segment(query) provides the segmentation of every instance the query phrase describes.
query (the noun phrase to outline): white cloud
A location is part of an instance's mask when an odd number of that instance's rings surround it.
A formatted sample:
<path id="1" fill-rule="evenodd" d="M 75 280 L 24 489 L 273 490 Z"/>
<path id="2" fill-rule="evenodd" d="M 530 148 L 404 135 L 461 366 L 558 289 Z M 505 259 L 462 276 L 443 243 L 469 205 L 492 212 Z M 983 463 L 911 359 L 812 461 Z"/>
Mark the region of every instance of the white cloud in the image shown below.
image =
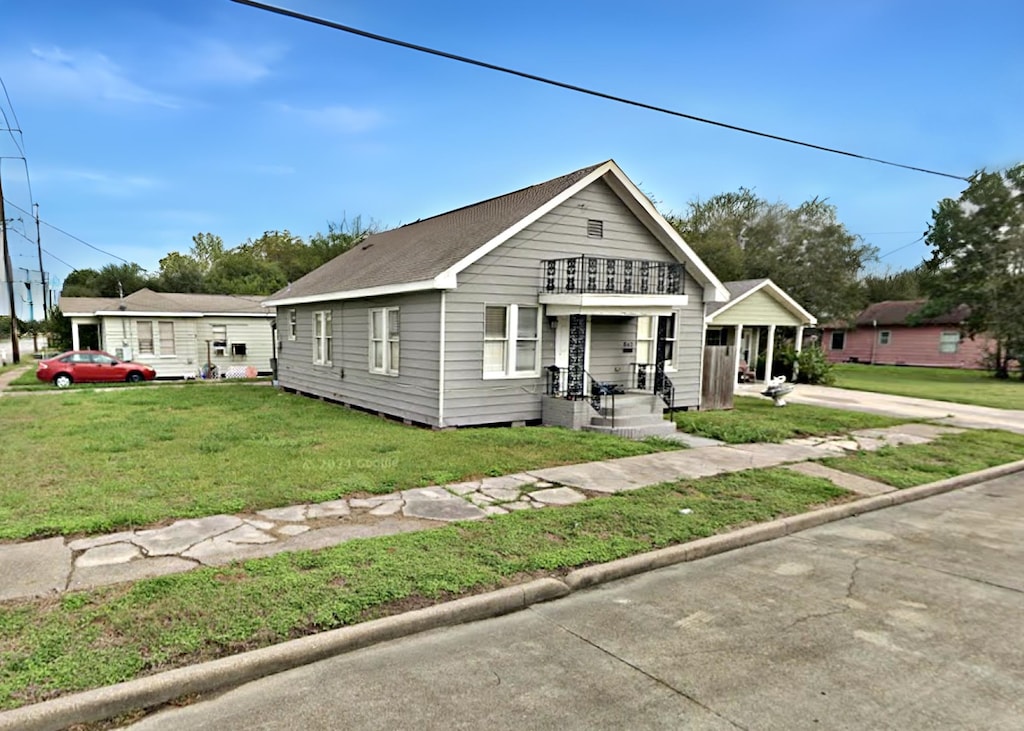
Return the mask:
<path id="1" fill-rule="evenodd" d="M 368 131 L 381 125 L 385 118 L 376 110 L 368 108 L 359 108 L 342 105 L 331 105 L 319 108 L 297 108 L 283 103 L 279 108 L 286 114 L 294 116 L 310 125 L 324 128 L 330 131 L 348 134 L 354 134 Z"/>
<path id="2" fill-rule="evenodd" d="M 271 72 L 271 65 L 283 55 L 284 49 L 279 46 L 268 46 L 236 48 L 223 41 L 212 39 L 206 39 L 199 42 L 175 63 L 175 74 L 180 78 L 200 83 L 217 84 L 252 84 L 268 76 Z"/>
<path id="3" fill-rule="evenodd" d="M 77 185 L 91 192 L 113 197 L 126 197 L 159 187 L 163 184 L 157 179 L 146 176 L 129 174 L 113 173 L 103 171 L 73 168 L 49 169 L 44 168 L 34 176 L 39 182 L 48 181 Z"/>
<path id="4" fill-rule="evenodd" d="M 57 47 L 47 49 L 33 48 L 28 63 L 22 67 L 27 87 L 55 96 L 74 99 L 152 105 L 167 108 L 177 108 L 180 102 L 173 97 L 148 89 L 133 81 L 118 65 L 102 54 L 94 52 L 73 53 Z"/>

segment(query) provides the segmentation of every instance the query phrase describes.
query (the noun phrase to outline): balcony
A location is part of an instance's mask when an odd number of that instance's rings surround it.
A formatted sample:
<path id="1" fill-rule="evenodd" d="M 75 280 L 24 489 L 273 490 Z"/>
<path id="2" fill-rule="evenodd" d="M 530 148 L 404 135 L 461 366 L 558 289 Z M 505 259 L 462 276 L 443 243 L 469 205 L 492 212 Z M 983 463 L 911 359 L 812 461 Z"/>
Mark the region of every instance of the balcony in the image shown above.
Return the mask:
<path id="1" fill-rule="evenodd" d="M 686 306 L 688 297 L 684 294 L 684 267 L 681 263 L 634 259 L 620 259 L 581 256 L 570 258 L 546 260 L 541 262 L 540 303 L 547 305 L 547 315 L 581 314 L 640 315 L 669 314 L 672 308 Z"/>

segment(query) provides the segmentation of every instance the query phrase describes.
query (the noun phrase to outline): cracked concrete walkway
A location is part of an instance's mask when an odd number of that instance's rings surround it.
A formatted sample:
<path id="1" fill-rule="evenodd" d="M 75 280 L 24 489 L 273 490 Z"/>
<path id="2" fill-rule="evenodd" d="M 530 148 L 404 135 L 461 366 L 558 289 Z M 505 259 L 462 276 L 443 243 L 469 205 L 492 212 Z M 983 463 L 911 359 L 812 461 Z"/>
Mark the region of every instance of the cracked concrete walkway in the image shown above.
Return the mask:
<path id="1" fill-rule="evenodd" d="M 0 600 L 34 597 L 146 578 L 290 551 L 326 548 L 352 539 L 422 530 L 461 520 L 477 520 L 512 512 L 573 504 L 598 495 L 618 493 L 664 482 L 785 464 L 804 473 L 824 477 L 854 492 L 871 496 L 893 488 L 826 468 L 813 460 L 859 450 L 872 451 L 887 445 L 923 443 L 960 429 L 930 424 L 912 423 L 881 429 L 858 430 L 847 437 L 796 439 L 780 444 L 721 445 L 543 469 L 474 481 L 405 490 L 385 495 L 340 499 L 322 503 L 287 506 L 240 515 L 220 515 L 175 521 L 168 526 L 74 539 L 58 538 L 0 545 Z"/>

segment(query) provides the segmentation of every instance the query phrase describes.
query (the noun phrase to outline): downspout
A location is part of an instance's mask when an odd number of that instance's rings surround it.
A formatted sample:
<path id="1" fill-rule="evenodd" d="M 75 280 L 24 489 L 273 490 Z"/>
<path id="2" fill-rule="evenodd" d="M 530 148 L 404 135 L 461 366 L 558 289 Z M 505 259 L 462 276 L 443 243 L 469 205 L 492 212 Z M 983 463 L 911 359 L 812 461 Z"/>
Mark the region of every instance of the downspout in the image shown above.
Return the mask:
<path id="1" fill-rule="evenodd" d="M 442 289 L 440 292 L 441 296 L 440 307 L 439 357 L 438 394 L 438 427 L 441 428 L 445 427 L 444 420 L 445 371 L 445 349 L 446 341 L 445 337 L 446 329 L 446 290 Z"/>

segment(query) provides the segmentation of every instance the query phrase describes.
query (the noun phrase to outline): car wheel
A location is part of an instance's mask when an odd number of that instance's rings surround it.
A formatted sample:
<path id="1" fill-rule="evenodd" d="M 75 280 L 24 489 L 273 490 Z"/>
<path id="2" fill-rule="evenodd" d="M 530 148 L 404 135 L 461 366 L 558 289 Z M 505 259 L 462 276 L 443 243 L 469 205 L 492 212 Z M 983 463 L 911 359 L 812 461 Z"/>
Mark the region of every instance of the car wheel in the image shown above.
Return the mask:
<path id="1" fill-rule="evenodd" d="M 71 386 L 73 382 L 72 377 L 68 374 L 61 373 L 54 377 L 53 382 L 56 387 L 61 388 L 67 388 Z"/>
<path id="2" fill-rule="evenodd" d="M 142 381 L 143 377 L 141 373 L 137 372 L 132 372 L 127 375 L 126 381 L 132 383 L 137 383 Z"/>

